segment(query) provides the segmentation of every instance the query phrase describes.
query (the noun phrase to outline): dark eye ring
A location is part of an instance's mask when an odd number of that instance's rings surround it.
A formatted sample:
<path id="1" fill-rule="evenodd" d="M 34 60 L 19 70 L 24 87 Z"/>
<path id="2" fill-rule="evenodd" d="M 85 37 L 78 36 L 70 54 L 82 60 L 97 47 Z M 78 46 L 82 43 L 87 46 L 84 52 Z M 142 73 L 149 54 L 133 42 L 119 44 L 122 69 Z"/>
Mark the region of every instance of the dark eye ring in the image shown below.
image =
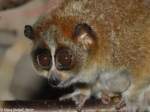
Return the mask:
<path id="1" fill-rule="evenodd" d="M 69 70 L 73 68 L 75 63 L 75 57 L 72 51 L 73 50 L 71 50 L 68 48 L 60 48 L 56 51 L 55 56 L 55 60 L 56 68 L 59 70 Z"/>
<path id="2" fill-rule="evenodd" d="M 49 69 L 51 66 L 51 62 L 52 64 L 51 59 L 52 61 L 51 57 L 52 59 L 50 52 L 46 49 L 40 49 L 36 52 L 35 56 L 36 62 L 38 65 L 39 66 L 44 69 Z"/>

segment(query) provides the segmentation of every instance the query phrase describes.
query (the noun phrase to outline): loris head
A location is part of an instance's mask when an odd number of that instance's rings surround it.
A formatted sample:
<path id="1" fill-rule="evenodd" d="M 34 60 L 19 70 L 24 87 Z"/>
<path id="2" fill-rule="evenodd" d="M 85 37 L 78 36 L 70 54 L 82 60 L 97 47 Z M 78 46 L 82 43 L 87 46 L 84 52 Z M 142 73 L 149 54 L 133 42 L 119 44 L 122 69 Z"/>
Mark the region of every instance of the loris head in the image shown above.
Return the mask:
<path id="1" fill-rule="evenodd" d="M 95 57 L 96 49 L 96 44 L 97 42 L 96 35 L 94 31 L 91 26 L 86 23 L 73 23 L 72 21 L 70 24 L 68 19 L 67 22 L 63 21 L 59 21 L 45 20 L 44 21 L 40 20 L 42 21 L 36 23 L 34 26 L 26 25 L 25 28 L 24 32 L 26 37 L 27 37 L 33 41 L 33 47 L 31 55 L 32 57 L 33 64 L 37 72 L 41 75 L 47 78 L 52 86 L 65 87 L 77 82 L 78 81 L 88 81 L 87 79 L 91 80 L 91 79 L 86 71 L 92 71 L 92 64 L 94 63 L 93 58 Z"/>

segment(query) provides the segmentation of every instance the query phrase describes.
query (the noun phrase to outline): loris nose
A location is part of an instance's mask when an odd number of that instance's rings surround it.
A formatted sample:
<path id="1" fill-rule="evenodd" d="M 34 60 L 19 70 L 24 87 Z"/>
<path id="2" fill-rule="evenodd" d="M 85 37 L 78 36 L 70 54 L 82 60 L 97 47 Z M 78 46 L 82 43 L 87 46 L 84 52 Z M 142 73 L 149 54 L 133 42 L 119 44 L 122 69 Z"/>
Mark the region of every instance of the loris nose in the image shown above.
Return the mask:
<path id="1" fill-rule="evenodd" d="M 49 84 L 54 87 L 55 87 L 60 83 L 60 79 L 59 75 L 55 72 L 52 72 L 50 75 L 49 79 L 48 80 Z"/>

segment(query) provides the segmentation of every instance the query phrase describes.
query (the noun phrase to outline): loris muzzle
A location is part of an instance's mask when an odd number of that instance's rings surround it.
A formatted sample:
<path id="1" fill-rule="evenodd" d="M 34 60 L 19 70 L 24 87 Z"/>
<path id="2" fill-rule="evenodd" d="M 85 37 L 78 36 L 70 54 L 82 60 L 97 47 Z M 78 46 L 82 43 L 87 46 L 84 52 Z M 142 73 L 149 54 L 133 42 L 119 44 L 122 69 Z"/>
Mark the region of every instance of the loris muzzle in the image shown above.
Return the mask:
<path id="1" fill-rule="evenodd" d="M 150 12 L 150 4 L 149 0 L 128 0 L 124 1 L 120 0 L 67 0 L 62 3 L 62 5 L 55 10 L 50 14 L 48 13 L 41 17 L 33 26 L 27 25 L 25 27 L 25 36 L 31 39 L 33 43 L 32 56 L 33 63 L 37 71 L 43 76 L 48 77 L 50 84 L 56 87 L 66 87 L 79 82 L 87 84 L 86 88 L 79 87 L 75 92 L 62 98 L 62 99 L 69 98 L 73 98 L 77 103 L 78 107 L 82 107 L 84 103 L 89 97 L 92 93 L 97 95 L 103 91 L 114 92 L 119 92 L 121 93 L 126 104 L 128 112 L 132 112 L 137 109 L 141 108 L 145 92 L 148 90 L 150 82 Z M 81 101 L 75 96 L 81 95 L 86 97 Z"/>

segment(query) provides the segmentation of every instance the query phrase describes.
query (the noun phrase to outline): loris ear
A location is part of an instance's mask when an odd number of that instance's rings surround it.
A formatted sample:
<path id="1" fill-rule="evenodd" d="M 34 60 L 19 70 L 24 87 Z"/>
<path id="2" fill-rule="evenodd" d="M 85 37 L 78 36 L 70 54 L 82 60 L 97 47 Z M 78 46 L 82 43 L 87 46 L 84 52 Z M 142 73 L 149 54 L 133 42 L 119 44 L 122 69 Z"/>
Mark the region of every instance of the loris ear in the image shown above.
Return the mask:
<path id="1" fill-rule="evenodd" d="M 81 43 L 85 49 L 91 48 L 90 47 L 91 45 L 95 43 L 96 39 L 96 35 L 92 28 L 87 24 L 85 23 L 79 23 L 81 24 L 77 24 L 75 27 L 74 32 L 74 37 L 76 41 L 77 39 L 77 42 Z"/>
<path id="2" fill-rule="evenodd" d="M 33 29 L 31 25 L 25 25 L 24 30 L 24 35 L 28 38 L 32 40 L 34 40 L 33 35 Z"/>

